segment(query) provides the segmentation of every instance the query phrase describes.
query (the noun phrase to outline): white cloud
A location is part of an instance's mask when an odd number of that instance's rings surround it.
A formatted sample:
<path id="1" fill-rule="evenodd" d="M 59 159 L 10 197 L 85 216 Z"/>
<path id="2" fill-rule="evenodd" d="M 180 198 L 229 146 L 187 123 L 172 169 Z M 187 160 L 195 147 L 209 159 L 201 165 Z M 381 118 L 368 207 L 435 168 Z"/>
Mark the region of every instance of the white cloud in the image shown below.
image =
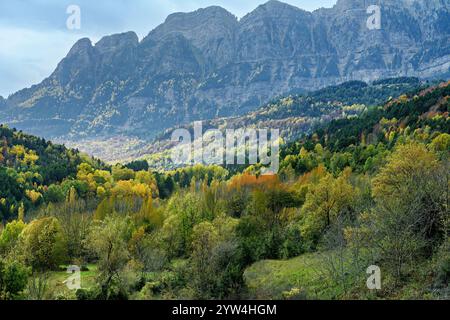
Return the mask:
<path id="1" fill-rule="evenodd" d="M 76 34 L 55 30 L 46 30 L 44 31 L 10 27 L 0 25 L 0 58 L 0 95 L 6 96 L 16 91 L 40 82 L 46 77 L 48 77 L 56 67 L 58 63 L 67 53 L 75 42 L 80 38 L 80 34 Z"/>

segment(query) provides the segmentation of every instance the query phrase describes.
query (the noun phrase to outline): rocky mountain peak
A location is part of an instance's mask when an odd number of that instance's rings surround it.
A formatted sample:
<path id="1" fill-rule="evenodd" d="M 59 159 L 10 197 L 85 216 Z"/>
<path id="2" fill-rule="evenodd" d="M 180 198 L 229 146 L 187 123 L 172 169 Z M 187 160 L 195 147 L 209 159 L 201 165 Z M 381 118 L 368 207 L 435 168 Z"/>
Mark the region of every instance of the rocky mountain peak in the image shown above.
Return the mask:
<path id="1" fill-rule="evenodd" d="M 218 6 L 213 6 L 188 13 L 176 13 L 169 16 L 166 21 L 151 32 L 142 42 L 145 46 L 149 42 L 158 42 L 165 41 L 169 38 L 173 38 L 173 35 L 180 35 L 187 39 L 191 44 L 202 52 L 208 67 L 223 65 L 233 59 L 230 53 L 233 49 L 234 34 L 239 25 L 237 17 L 226 10 Z"/>
<path id="2" fill-rule="evenodd" d="M 138 35 L 134 32 L 127 32 L 103 37 L 100 41 L 95 44 L 95 48 L 97 49 L 100 54 L 108 52 L 121 50 L 128 47 L 136 47 L 139 43 Z"/>
<path id="3" fill-rule="evenodd" d="M 192 20 L 197 20 L 198 22 L 202 20 L 217 19 L 229 19 L 236 20 L 236 17 L 231 13 L 225 9 L 219 6 L 211 6 L 199 9 L 195 11 L 191 12 L 181 12 L 170 14 L 166 19 L 164 23 L 166 24 L 170 24 L 174 22 L 180 23 L 180 21 L 185 21 L 196 22 Z"/>
<path id="4" fill-rule="evenodd" d="M 255 20 L 263 17 L 267 17 L 286 18 L 292 17 L 300 13 L 307 13 L 307 12 L 297 7 L 290 5 L 286 3 L 275 0 L 271 0 L 261 5 L 254 10 L 242 18 L 241 22 L 244 23 L 248 21 Z"/>
<path id="5" fill-rule="evenodd" d="M 219 36 L 222 31 L 232 29 L 237 26 L 238 22 L 235 16 L 221 7 L 217 6 L 213 6 L 187 13 L 175 13 L 168 16 L 164 23 L 159 26 L 150 33 L 147 38 L 157 41 L 172 33 L 178 33 L 183 34 L 188 40 L 197 40 L 201 38 L 209 38 Z"/>
<path id="6" fill-rule="evenodd" d="M 82 38 L 76 42 L 70 50 L 67 56 L 67 58 L 72 57 L 70 56 L 82 55 L 86 54 L 92 50 L 93 48 L 91 40 L 88 38 Z"/>
<path id="7" fill-rule="evenodd" d="M 375 1 L 371 0 L 338 0 L 334 7 L 340 10 L 346 10 L 365 9 L 372 5 L 377 5 L 389 7 L 397 7 L 401 6 L 406 7 L 425 7 L 429 9 L 435 9 L 444 7 L 448 8 L 450 4 L 450 0 L 379 0 Z"/>
<path id="8" fill-rule="evenodd" d="M 267 10 L 302 10 L 297 7 L 291 5 L 277 0 L 270 0 L 260 6 L 260 8 L 263 8 Z"/>

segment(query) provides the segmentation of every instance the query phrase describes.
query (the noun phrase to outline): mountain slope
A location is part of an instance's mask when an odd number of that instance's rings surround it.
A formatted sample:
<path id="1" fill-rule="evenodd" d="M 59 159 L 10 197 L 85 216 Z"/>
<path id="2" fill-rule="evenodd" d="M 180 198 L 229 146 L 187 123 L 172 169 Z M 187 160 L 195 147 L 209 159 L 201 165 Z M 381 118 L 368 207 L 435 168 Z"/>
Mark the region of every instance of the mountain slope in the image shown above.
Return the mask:
<path id="1" fill-rule="evenodd" d="M 295 140 L 311 132 L 318 127 L 322 126 L 335 119 L 352 118 L 359 115 L 370 107 L 383 105 L 388 101 L 406 93 L 415 92 L 424 85 L 416 78 L 396 78 L 382 80 L 369 84 L 358 81 L 347 82 L 337 86 L 332 86 L 316 91 L 300 95 L 291 95 L 274 99 L 269 103 L 252 112 L 242 116 L 218 118 L 202 122 L 203 131 L 213 128 L 222 130 L 243 128 L 272 129 L 279 129 L 281 136 L 287 143 Z M 169 168 L 173 166 L 168 159 L 169 152 L 174 145 L 170 138 L 175 127 L 167 130 L 150 143 L 141 142 L 134 146 L 132 141 L 128 141 L 130 148 L 123 153 L 118 159 L 125 160 L 143 157 L 147 159 L 151 166 Z M 100 144 L 94 144 L 90 150 L 91 154 L 105 155 L 113 153 L 111 142 Z M 193 123 L 182 127 L 188 128 L 192 133 Z M 81 147 L 81 144 L 75 144 L 76 147 Z M 121 141 L 122 146 L 127 142 Z"/>
<path id="2" fill-rule="evenodd" d="M 107 36 L 94 45 L 87 39 L 82 39 L 76 43 L 51 76 L 38 85 L 20 91 L 7 98 L 6 107 L 0 108 L 0 121 L 35 134 L 45 133 L 46 138 L 58 138 L 63 141 L 78 140 L 88 137 L 112 138 L 119 136 L 150 140 L 167 128 L 197 120 L 242 115 L 257 108 L 275 96 L 314 89 L 351 80 L 371 80 L 400 76 L 436 77 L 447 74 L 450 66 L 450 0 L 380 1 L 383 22 L 381 30 L 369 30 L 366 26 L 368 5 L 364 1 L 340 0 L 333 8 L 307 12 L 277 1 L 269 1 L 238 21 L 232 14 L 219 7 L 211 7 L 191 13 L 177 13 L 169 16 L 164 23 L 151 32 L 141 42 L 133 32 Z"/>
<path id="3" fill-rule="evenodd" d="M 81 163 L 89 163 L 94 167 L 106 167 L 101 161 L 91 158 L 77 150 L 69 149 L 62 145 L 55 144 L 44 139 L 23 133 L 0 124 L 0 223 L 17 213 L 21 202 L 27 209 L 41 204 L 43 197 L 51 184 L 60 183 L 65 179 L 72 179 L 76 178 L 78 167 Z M 70 183 L 67 183 L 65 187 L 70 188 Z"/>

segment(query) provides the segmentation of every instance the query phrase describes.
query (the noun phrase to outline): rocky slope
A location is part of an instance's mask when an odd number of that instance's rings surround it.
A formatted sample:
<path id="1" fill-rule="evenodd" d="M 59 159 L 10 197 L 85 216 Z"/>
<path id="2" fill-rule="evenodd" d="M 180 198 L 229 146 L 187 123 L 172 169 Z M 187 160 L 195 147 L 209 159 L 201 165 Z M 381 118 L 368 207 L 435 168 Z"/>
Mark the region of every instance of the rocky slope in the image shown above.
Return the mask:
<path id="1" fill-rule="evenodd" d="M 366 25 L 368 1 L 352 0 L 339 0 L 333 8 L 308 12 L 277 1 L 272 1 L 260 6 L 240 20 L 220 7 L 211 7 L 193 12 L 173 14 L 141 41 L 131 32 L 104 37 L 95 45 L 88 39 L 79 40 L 50 76 L 41 83 L 13 94 L 0 109 L 0 121 L 35 134 L 64 141 L 79 140 L 86 138 L 138 137 L 149 141 L 166 128 L 196 120 L 241 115 L 253 110 L 276 96 L 316 89 L 350 80 L 370 81 L 375 79 L 400 76 L 436 77 L 448 75 L 450 65 L 450 0 L 379 0 L 382 17 L 381 30 L 369 30 Z"/>
<path id="2" fill-rule="evenodd" d="M 210 129 L 220 129 L 225 136 L 225 129 L 253 128 L 258 129 L 279 129 L 281 136 L 285 142 L 293 141 L 309 133 L 316 128 L 336 119 L 356 117 L 371 107 L 384 105 L 386 101 L 394 99 L 401 95 L 416 91 L 420 88 L 430 84 L 422 83 L 416 78 L 392 78 L 382 80 L 369 84 L 359 81 L 346 82 L 337 86 L 332 86 L 316 91 L 300 95 L 293 95 L 277 98 L 258 109 L 241 116 L 225 117 L 202 121 L 203 133 Z M 118 161 L 125 162 L 141 158 L 146 159 L 152 168 L 174 168 L 169 158 L 175 144 L 171 140 L 173 131 L 179 127 L 188 129 L 193 137 L 193 122 L 189 124 L 167 129 L 150 142 L 134 138 L 116 137 L 104 140 L 92 139 L 70 143 L 71 147 L 82 149 L 89 153 L 108 161 L 114 162 Z"/>

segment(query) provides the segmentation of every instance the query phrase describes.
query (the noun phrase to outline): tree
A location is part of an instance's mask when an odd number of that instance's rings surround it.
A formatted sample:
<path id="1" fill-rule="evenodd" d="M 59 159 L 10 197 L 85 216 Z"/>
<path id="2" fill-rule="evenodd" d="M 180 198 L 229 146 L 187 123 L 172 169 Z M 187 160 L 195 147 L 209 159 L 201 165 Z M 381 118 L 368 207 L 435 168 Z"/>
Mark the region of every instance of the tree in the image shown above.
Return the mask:
<path id="1" fill-rule="evenodd" d="M 21 220 L 14 220 L 6 225 L 0 236 L 0 253 L 7 253 L 16 245 L 20 235 L 23 230 L 26 226 L 26 224 Z"/>
<path id="2" fill-rule="evenodd" d="M 92 228 L 87 240 L 87 244 L 90 249 L 98 259 L 98 269 L 100 273 L 97 279 L 100 289 L 100 298 L 105 299 L 109 299 L 117 295 L 124 294 L 126 289 L 123 286 L 121 273 L 126 266 L 130 256 L 127 246 L 130 236 L 129 220 L 112 216 L 107 216 L 104 220 L 96 223 Z"/>
<path id="3" fill-rule="evenodd" d="M 138 171 L 140 172 L 136 172 L 135 180 L 140 183 L 149 186 L 151 190 L 152 195 L 155 199 L 159 194 L 159 192 L 156 179 L 155 178 L 150 172 L 146 171 Z"/>
<path id="4" fill-rule="evenodd" d="M 67 251 L 68 257 L 72 260 L 82 260 L 86 254 L 86 246 L 84 242 L 87 236 L 92 220 L 92 216 L 85 211 L 89 210 L 85 201 L 81 200 L 77 200 L 74 202 L 68 202 L 57 204 L 50 203 L 47 208 L 46 213 L 57 218 L 59 222 L 67 247 Z"/>
<path id="5" fill-rule="evenodd" d="M 67 197 L 66 202 L 70 204 L 74 204 L 76 202 L 78 195 L 75 187 L 71 187 L 69 190 Z"/>
<path id="6" fill-rule="evenodd" d="M 422 233 L 431 244 L 438 244 L 442 241 L 444 222 L 445 217 L 448 213 L 448 167 L 438 161 L 437 156 L 432 152 L 427 150 L 424 145 L 410 143 L 408 144 L 399 146 L 388 160 L 387 164 L 373 180 L 373 195 L 376 201 L 378 207 L 385 211 L 395 203 L 403 206 L 404 214 L 416 215 L 417 220 L 413 229 L 419 233 Z"/>
<path id="7" fill-rule="evenodd" d="M 149 167 L 149 165 L 147 161 L 145 160 L 136 160 L 125 165 L 126 168 L 131 169 L 137 172 L 140 171 L 148 171 Z"/>
<path id="8" fill-rule="evenodd" d="M 25 213 L 25 208 L 23 202 L 21 202 L 21 203 L 18 210 L 18 220 L 20 221 L 24 221 Z"/>
<path id="9" fill-rule="evenodd" d="M 146 224 L 149 228 L 153 230 L 162 226 L 163 222 L 163 218 L 159 209 L 153 206 L 153 200 L 150 195 L 146 200 L 143 201 L 141 208 L 137 214 L 136 217 L 137 222 L 141 224 Z"/>
<path id="10" fill-rule="evenodd" d="M 191 250 L 190 246 L 192 233 L 195 226 L 202 221 L 202 213 L 201 202 L 198 195 L 190 193 L 184 194 L 185 195 L 178 193 L 172 197 L 167 206 L 167 212 L 170 216 L 165 220 L 163 228 L 164 233 L 168 235 L 173 243 L 172 249 L 176 251 L 181 256 L 188 254 Z"/>
<path id="11" fill-rule="evenodd" d="M 146 227 L 140 227 L 134 231 L 128 244 L 130 252 L 135 260 L 142 265 L 142 272 L 150 272 L 161 271 L 167 262 L 167 253 L 162 250 L 159 243 L 158 244 L 158 239 L 155 239 L 155 234 L 147 234 L 145 228 Z M 145 278 L 145 273 L 141 276 Z"/>
<path id="12" fill-rule="evenodd" d="M 25 227 L 21 235 L 22 248 L 26 262 L 33 267 L 33 270 L 40 271 L 56 270 L 60 265 L 66 261 L 67 253 L 67 247 L 59 221 L 53 217 L 48 217 L 35 220 Z"/>
<path id="13" fill-rule="evenodd" d="M 433 252 L 443 241 L 448 231 L 445 230 L 445 220 L 448 215 L 448 169 L 438 161 L 436 155 L 426 149 L 423 145 L 410 143 L 398 147 L 389 159 L 387 164 L 373 180 L 373 194 L 376 204 L 372 220 L 373 225 L 369 228 L 374 245 L 378 249 L 380 257 L 390 268 L 398 281 L 408 272 L 408 267 L 417 262 L 417 258 L 430 257 Z"/>
<path id="14" fill-rule="evenodd" d="M 212 254 L 214 247 L 218 244 L 219 238 L 217 231 L 211 222 L 203 222 L 194 227 L 192 241 L 192 246 L 193 250 L 191 260 L 193 280 L 194 286 L 198 295 L 198 298 L 209 298 L 214 292 L 214 284 L 217 276 L 212 259 Z"/>
<path id="15" fill-rule="evenodd" d="M 65 197 L 64 191 L 63 190 L 61 186 L 52 184 L 54 185 L 50 185 L 47 190 L 44 194 L 44 198 L 46 202 L 58 203 L 64 201 Z"/>
<path id="16" fill-rule="evenodd" d="M 24 195 L 24 189 L 22 185 L 17 182 L 13 175 L 17 175 L 17 171 L 10 169 L 5 169 L 4 167 L 0 167 L 0 219 L 8 219 L 12 213 L 17 213 L 14 208 L 18 208 L 18 203 L 23 199 Z"/>
<path id="17" fill-rule="evenodd" d="M 319 181 L 319 183 L 311 185 L 306 196 L 306 200 L 301 212 L 304 220 L 301 228 L 302 234 L 306 239 L 310 241 L 313 246 L 319 241 L 320 237 L 329 226 L 341 215 L 352 215 L 354 203 L 359 191 L 351 185 L 349 181 L 349 171 L 345 171 L 341 176 L 336 179 L 329 175 L 326 176 Z"/>
<path id="18" fill-rule="evenodd" d="M 417 229 L 419 220 L 417 208 L 408 203 L 406 199 L 396 198 L 390 198 L 381 205 L 379 204 L 375 207 L 375 211 L 369 224 L 369 236 L 372 242 L 370 247 L 376 250 L 374 255 L 394 276 L 395 282 L 400 282 L 403 278 L 420 259 L 426 251 L 427 243 L 424 235 L 423 230 Z"/>
<path id="19" fill-rule="evenodd" d="M 114 200 L 111 196 L 111 198 L 106 198 L 101 201 L 96 210 L 93 216 L 94 220 L 103 220 L 108 216 L 114 213 Z"/>
<path id="20" fill-rule="evenodd" d="M 431 144 L 432 148 L 436 151 L 441 152 L 449 152 L 450 150 L 450 134 L 447 133 L 443 133 L 434 138 Z"/>
<path id="21" fill-rule="evenodd" d="M 27 283 L 28 277 L 30 270 L 23 265 L 18 262 L 14 261 L 8 261 L 0 259 L 0 300 L 6 300 L 13 299 L 17 298 L 20 293 L 25 289 Z"/>
<path id="22" fill-rule="evenodd" d="M 239 243 L 240 250 L 242 251 L 244 265 L 249 265 L 254 262 L 260 260 L 266 256 L 266 251 L 267 251 L 265 238 L 267 230 L 265 226 L 265 222 L 261 217 L 250 215 L 246 215 L 240 219 L 236 230 Z"/>
<path id="23" fill-rule="evenodd" d="M 126 168 L 125 168 L 121 166 L 117 165 L 112 168 L 112 175 L 115 181 L 130 180 L 134 179 L 135 177 L 135 173 L 133 170 Z"/>

